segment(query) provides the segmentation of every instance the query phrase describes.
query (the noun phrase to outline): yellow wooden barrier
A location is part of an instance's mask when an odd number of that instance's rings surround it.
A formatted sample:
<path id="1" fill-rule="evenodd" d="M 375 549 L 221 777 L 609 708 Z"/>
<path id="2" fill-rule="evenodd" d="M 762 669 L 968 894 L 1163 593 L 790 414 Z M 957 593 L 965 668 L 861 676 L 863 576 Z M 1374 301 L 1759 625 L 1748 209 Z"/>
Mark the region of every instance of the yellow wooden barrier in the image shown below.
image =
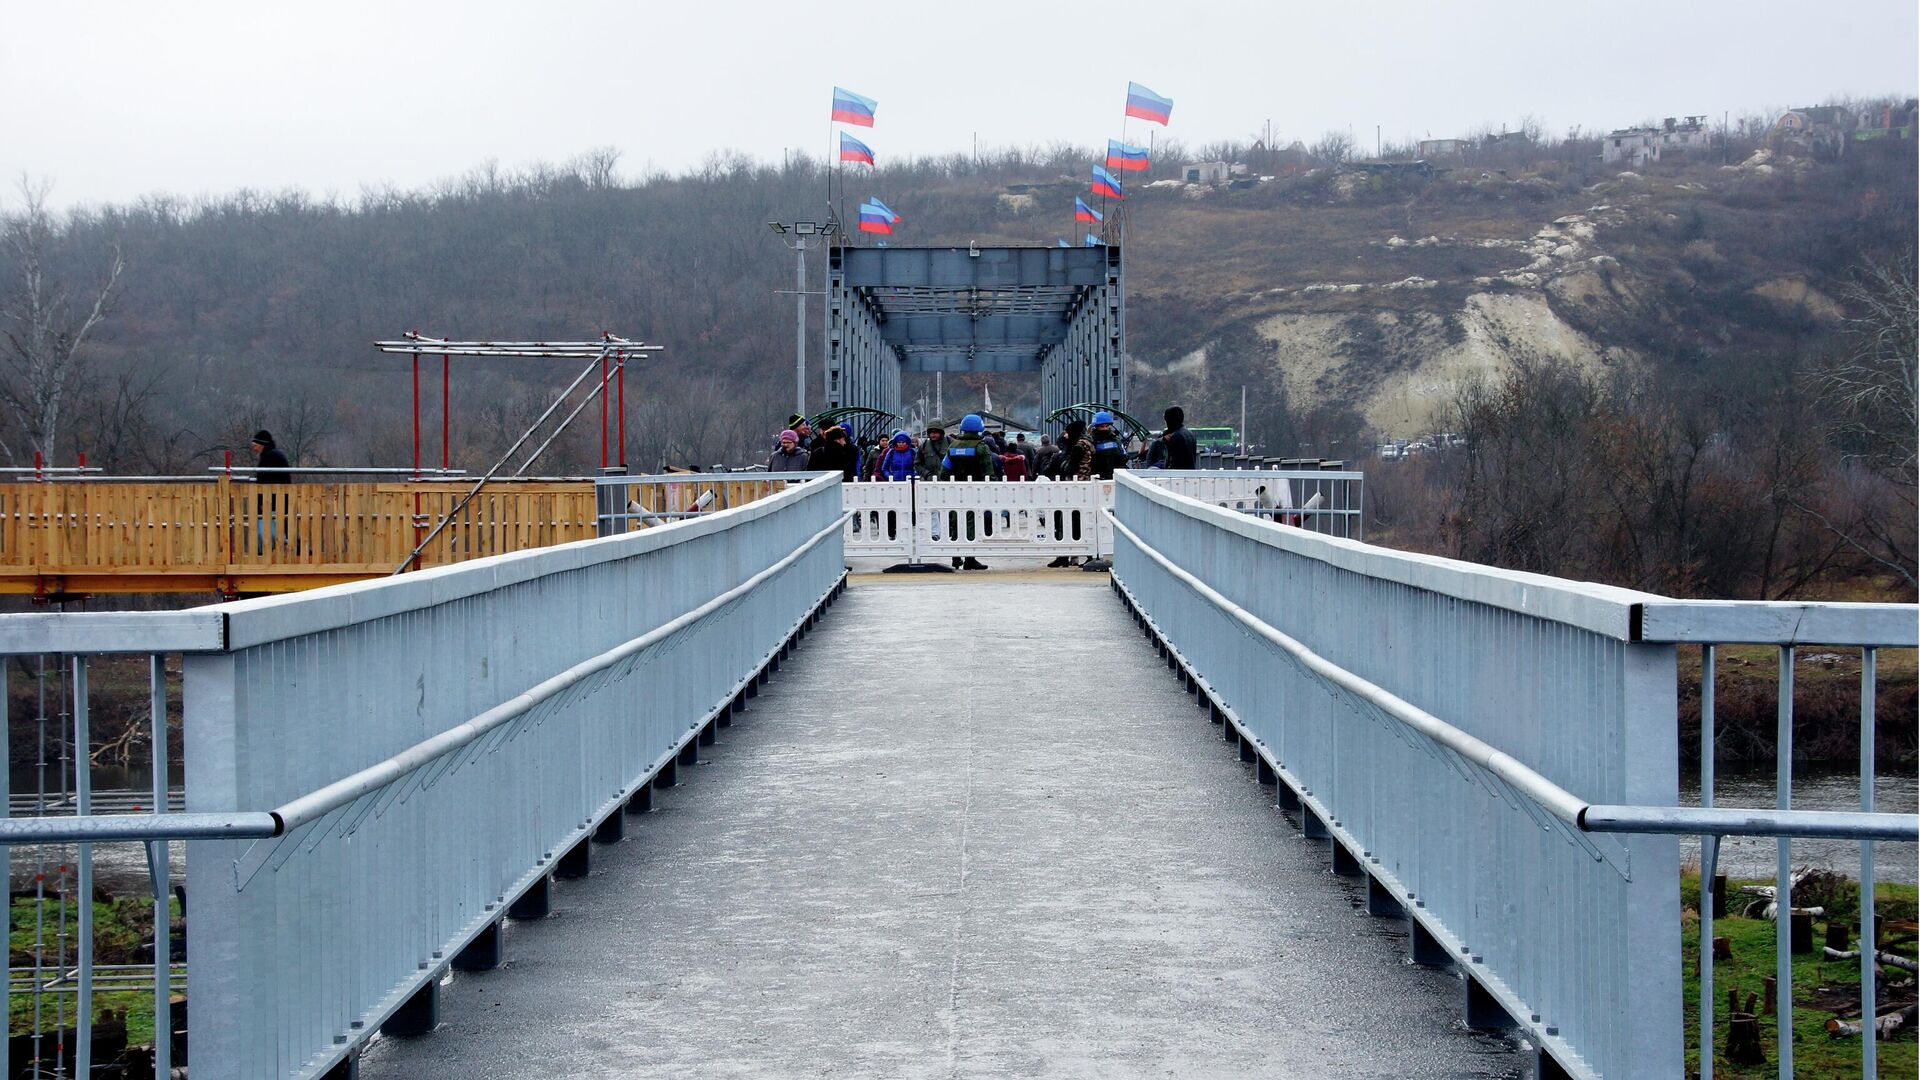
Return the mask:
<path id="1" fill-rule="evenodd" d="M 263 485 L 223 478 L 208 482 L 0 483 L 0 592 L 49 596 L 95 592 L 281 592 L 391 574 L 470 487 L 471 482 L 346 483 Z M 420 556 L 422 568 L 595 536 L 594 486 L 583 482 L 495 483 L 482 490 Z"/>

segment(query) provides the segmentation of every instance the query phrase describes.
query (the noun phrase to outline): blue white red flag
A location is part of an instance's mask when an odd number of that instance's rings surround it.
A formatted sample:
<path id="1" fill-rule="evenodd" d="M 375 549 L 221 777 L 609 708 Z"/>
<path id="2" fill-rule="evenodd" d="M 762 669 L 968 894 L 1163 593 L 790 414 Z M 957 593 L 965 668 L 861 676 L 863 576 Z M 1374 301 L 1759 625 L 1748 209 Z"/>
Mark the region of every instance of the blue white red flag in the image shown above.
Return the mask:
<path id="1" fill-rule="evenodd" d="M 1105 165 L 1108 170 L 1129 171 L 1144 171 L 1150 168 L 1147 149 L 1129 145 L 1115 140 L 1110 140 Z"/>
<path id="2" fill-rule="evenodd" d="M 863 143 L 842 131 L 839 136 L 839 160 L 843 162 L 853 161 L 873 165 L 875 164 L 872 150 Z"/>
<path id="3" fill-rule="evenodd" d="M 1170 98 L 1164 98 L 1138 83 L 1129 82 L 1125 116 L 1139 118 L 1166 126 L 1169 120 L 1173 102 Z"/>
<path id="4" fill-rule="evenodd" d="M 1092 167 L 1092 178 L 1091 189 L 1093 194 L 1118 200 L 1125 197 L 1122 186 L 1119 181 L 1098 164 Z"/>
<path id="5" fill-rule="evenodd" d="M 1100 223 L 1104 216 L 1081 199 L 1076 196 L 1075 209 L 1075 220 L 1081 222 Z"/>
<path id="6" fill-rule="evenodd" d="M 832 120 L 857 126 L 873 127 L 877 102 L 871 99 L 836 86 L 833 90 L 832 111 Z"/>
<path id="7" fill-rule="evenodd" d="M 1084 239 L 1084 247 L 1095 247 L 1102 246 L 1104 242 L 1092 233 L 1088 233 Z"/>
<path id="8" fill-rule="evenodd" d="M 878 199 L 870 199 L 859 206 L 858 230 L 863 232 L 891 234 L 893 225 L 902 218 Z"/>

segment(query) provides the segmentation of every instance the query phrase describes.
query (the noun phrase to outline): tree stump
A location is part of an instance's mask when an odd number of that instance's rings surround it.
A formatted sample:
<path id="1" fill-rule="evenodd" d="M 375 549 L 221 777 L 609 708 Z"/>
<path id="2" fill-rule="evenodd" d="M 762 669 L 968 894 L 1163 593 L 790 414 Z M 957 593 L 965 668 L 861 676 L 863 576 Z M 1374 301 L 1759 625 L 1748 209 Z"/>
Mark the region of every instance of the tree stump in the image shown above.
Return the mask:
<path id="1" fill-rule="evenodd" d="M 1761 1015 L 1775 1015 L 1776 1011 L 1775 1007 L 1777 988 L 1777 979 L 1773 976 L 1765 976 L 1763 980 L 1763 988 L 1760 1005 Z"/>
<path id="2" fill-rule="evenodd" d="M 1729 937 L 1717 936 L 1712 940 L 1712 955 L 1715 960 L 1732 960 L 1733 956 Z"/>
<path id="3" fill-rule="evenodd" d="M 1790 913 L 1790 954 L 1806 954 L 1813 952 L 1813 917 L 1811 913 L 1795 910 Z"/>
<path id="4" fill-rule="evenodd" d="M 1730 989 L 1728 993 L 1729 1027 L 1723 1055 L 1728 1064 L 1743 1066 L 1760 1066 L 1766 1063 L 1764 1046 L 1761 1040 L 1758 1017 L 1754 1014 L 1755 996 L 1748 994 L 1745 1010 L 1740 1010 L 1737 991 Z"/>
<path id="5" fill-rule="evenodd" d="M 1711 910 L 1715 919 L 1722 919 L 1727 917 L 1727 877 L 1723 874 L 1717 874 L 1712 878 L 1711 889 Z"/>
<path id="6" fill-rule="evenodd" d="M 1845 922 L 1831 921 L 1826 924 L 1825 931 L 1825 947 L 1840 951 L 1847 951 L 1851 935 L 1851 929 Z"/>

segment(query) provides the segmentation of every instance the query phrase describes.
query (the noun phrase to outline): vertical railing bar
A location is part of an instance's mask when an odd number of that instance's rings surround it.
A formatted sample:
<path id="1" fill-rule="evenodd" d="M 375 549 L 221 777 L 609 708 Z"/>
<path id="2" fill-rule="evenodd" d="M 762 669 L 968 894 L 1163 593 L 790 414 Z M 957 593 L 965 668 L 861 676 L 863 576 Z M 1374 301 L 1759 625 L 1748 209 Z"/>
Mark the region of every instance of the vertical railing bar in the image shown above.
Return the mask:
<path id="1" fill-rule="evenodd" d="M 1862 1077 L 1873 1080 L 1877 1072 L 1877 993 L 1876 978 L 1877 942 L 1875 932 L 1877 891 L 1875 881 L 1873 840 L 1862 840 L 1860 844 L 1860 957 L 1862 1022 Z M 1863 813 L 1873 813 L 1875 800 L 1875 730 L 1877 706 L 1877 650 L 1872 646 L 1862 646 L 1861 685 L 1860 803 Z"/>
<path id="2" fill-rule="evenodd" d="M 1701 940 L 1700 945 L 1700 1032 L 1701 1032 L 1698 1080 L 1712 1080 L 1714 1060 L 1714 1029 L 1713 1008 L 1715 995 L 1713 945 L 1713 902 L 1709 892 L 1716 869 L 1720 837 L 1716 835 L 1702 836 Z"/>
<path id="3" fill-rule="evenodd" d="M 78 916 L 77 941 L 78 997 L 76 1007 L 76 1045 L 74 1049 L 75 1076 L 81 1080 L 91 1077 L 93 991 L 92 980 L 94 912 L 91 844 L 83 842 L 78 845 Z M 73 678 L 76 812 L 83 817 L 91 813 L 90 743 L 88 671 L 88 658 L 83 655 L 73 657 Z"/>
<path id="4" fill-rule="evenodd" d="M 163 840 L 153 842 L 150 856 L 153 865 L 154 899 L 154 1075 L 157 1080 L 167 1080 L 171 1071 L 171 1042 L 172 1028 L 170 1003 L 171 963 L 170 906 L 170 844 Z M 152 782 L 155 813 L 165 813 L 167 809 L 169 755 L 168 751 L 167 704 L 164 655 L 156 654 L 151 658 Z"/>
<path id="5" fill-rule="evenodd" d="M 1791 947 L 1791 839 L 1782 835 L 1777 838 L 1776 891 L 1775 916 L 1776 923 L 1775 996 L 1778 1073 L 1780 1080 L 1793 1080 L 1793 1033 Z M 1780 810 L 1791 810 L 1793 690 L 1794 646 L 1779 646 L 1776 749 L 1777 764 L 1776 803 Z"/>
<path id="6" fill-rule="evenodd" d="M 1699 899 L 1700 921 L 1699 991 L 1700 995 L 1699 1019 L 1700 1039 L 1699 1080 L 1712 1080 L 1714 1047 L 1714 1005 L 1715 991 L 1713 971 L 1714 879 L 1719 840 L 1717 836 L 1703 835 L 1701 839 L 1702 860 Z M 1715 645 L 1702 645 L 1700 773 L 1701 807 L 1710 809 L 1714 804 L 1715 770 Z"/>

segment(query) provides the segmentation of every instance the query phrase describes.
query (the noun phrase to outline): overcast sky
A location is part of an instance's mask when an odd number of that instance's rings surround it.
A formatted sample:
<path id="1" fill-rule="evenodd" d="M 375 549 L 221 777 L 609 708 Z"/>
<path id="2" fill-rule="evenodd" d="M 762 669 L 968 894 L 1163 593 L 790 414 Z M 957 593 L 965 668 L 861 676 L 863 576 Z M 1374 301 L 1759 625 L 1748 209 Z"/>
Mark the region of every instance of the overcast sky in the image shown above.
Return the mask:
<path id="1" fill-rule="evenodd" d="M 1175 100 L 1170 135 L 1191 144 L 1254 136 L 1268 119 L 1288 139 L 1348 126 L 1367 151 L 1375 134 L 1441 137 L 1536 116 L 1552 131 L 1628 125 L 1649 118 L 1808 104 L 1836 95 L 1914 94 L 1919 33 L 1915 0 L 1579 2 L 1572 0 L 1379 0 L 1346 4 L 1141 2 L 901 4 L 740 3 L 735 0 L 313 3 L 65 3 L 0 0 L 0 206 L 15 203 L 12 180 L 24 171 L 53 181 L 55 205 L 290 186 L 352 198 L 368 183 L 417 187 L 494 159 L 506 168 L 610 145 L 622 151 L 622 174 L 686 169 L 722 147 L 778 161 L 785 149 L 827 150 L 830 89 L 837 84 L 879 100 L 877 127 L 857 132 L 881 156 L 965 152 L 970 146 L 1067 140 L 1092 145 L 1120 135 L 1125 85 L 1132 78 Z"/>

